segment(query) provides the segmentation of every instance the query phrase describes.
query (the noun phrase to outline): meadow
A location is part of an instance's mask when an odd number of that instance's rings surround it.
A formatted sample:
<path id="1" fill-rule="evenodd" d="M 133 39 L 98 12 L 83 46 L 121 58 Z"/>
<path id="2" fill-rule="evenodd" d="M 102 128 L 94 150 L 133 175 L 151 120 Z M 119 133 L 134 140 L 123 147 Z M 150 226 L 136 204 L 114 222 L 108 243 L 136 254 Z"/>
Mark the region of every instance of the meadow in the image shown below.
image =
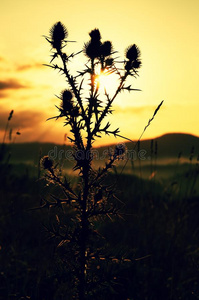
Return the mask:
<path id="1" fill-rule="evenodd" d="M 127 164 L 127 171 L 120 174 L 125 160 L 117 161 L 117 167 L 112 170 L 107 180 L 115 184 L 115 192 L 120 201 L 120 218 L 116 217 L 96 222 L 95 226 L 105 240 L 107 257 L 114 257 L 111 262 L 102 262 L 99 268 L 97 264 L 92 272 L 97 272 L 99 276 L 103 276 L 104 268 L 107 277 L 95 299 L 134 299 L 139 300 L 176 299 L 199 299 L 198 281 L 199 271 L 198 267 L 199 253 L 198 243 L 199 225 L 198 217 L 199 211 L 198 170 L 198 163 L 196 155 L 190 154 L 185 163 L 180 162 L 177 153 L 175 163 L 171 164 L 159 164 L 152 160 L 147 164 L 142 161 Z M 37 300 L 72 299 L 69 274 L 64 270 L 61 258 L 64 250 L 57 246 L 56 241 L 50 238 L 47 228 L 55 216 L 50 208 L 32 210 L 32 208 L 39 207 L 42 199 L 53 193 L 59 193 L 53 184 L 46 184 L 41 174 L 38 173 L 38 161 L 32 157 L 32 161 L 30 164 L 30 154 L 25 146 L 24 151 L 20 150 L 21 160 L 17 165 L 15 158 L 19 157 L 16 151 L 13 155 L 13 162 L 1 161 L 0 200 L 0 218 L 1 222 L 0 235 L 0 277 L 0 299 L 33 299 Z M 50 149 L 43 147 L 44 154 Z M 77 180 L 71 178 L 75 185 Z M 13 147 L 20 147 L 20 145 L 13 145 Z M 27 158 L 26 163 L 23 158 Z M 152 172 L 155 176 L 150 176 Z M 38 153 L 34 157 L 38 157 Z"/>

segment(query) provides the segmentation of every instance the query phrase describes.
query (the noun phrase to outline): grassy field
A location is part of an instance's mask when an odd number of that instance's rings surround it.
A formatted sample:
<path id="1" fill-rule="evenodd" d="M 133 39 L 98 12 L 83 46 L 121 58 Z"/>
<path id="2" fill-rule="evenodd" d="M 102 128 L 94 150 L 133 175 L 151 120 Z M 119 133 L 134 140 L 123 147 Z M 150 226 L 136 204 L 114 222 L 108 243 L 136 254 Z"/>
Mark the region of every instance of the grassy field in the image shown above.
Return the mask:
<path id="1" fill-rule="evenodd" d="M 120 161 L 107 180 L 115 183 L 117 197 L 120 199 L 121 211 L 121 218 L 111 219 L 94 224 L 106 242 L 106 254 L 111 253 L 118 259 L 112 264 L 104 263 L 101 270 L 96 267 L 95 272 L 99 273 L 104 269 L 110 278 L 114 277 L 114 284 L 105 286 L 101 290 L 97 299 L 139 300 L 178 299 L 199 299 L 199 289 L 198 285 L 199 273 L 199 246 L 198 242 L 199 234 L 199 204 L 198 175 L 199 171 L 197 161 L 181 164 L 176 160 L 175 164 L 167 165 L 159 165 L 152 162 L 145 164 L 138 162 L 132 165 L 128 163 L 126 171 L 121 174 L 122 167 L 125 161 Z M 37 164 L 9 164 L 3 163 L 0 170 L 0 218 L 1 222 L 0 233 L 0 299 L 24 299 L 47 300 L 70 299 L 70 288 L 68 275 L 64 270 L 58 254 L 63 251 L 60 247 L 57 254 L 55 241 L 50 239 L 45 229 L 53 217 L 51 210 L 46 209 L 30 210 L 34 207 L 38 207 L 42 198 L 55 191 L 55 186 L 47 185 L 42 179 Z"/>

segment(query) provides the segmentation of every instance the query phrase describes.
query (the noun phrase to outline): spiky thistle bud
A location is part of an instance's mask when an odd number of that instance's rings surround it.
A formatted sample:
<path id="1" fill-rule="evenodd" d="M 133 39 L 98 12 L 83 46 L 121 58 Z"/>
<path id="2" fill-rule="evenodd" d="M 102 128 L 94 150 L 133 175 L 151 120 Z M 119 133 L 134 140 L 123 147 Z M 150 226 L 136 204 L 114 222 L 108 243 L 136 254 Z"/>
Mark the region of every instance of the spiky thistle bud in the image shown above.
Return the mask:
<path id="1" fill-rule="evenodd" d="M 140 68 L 142 64 L 140 60 L 136 60 L 132 62 L 132 68 L 136 69 Z"/>
<path id="2" fill-rule="evenodd" d="M 111 55 L 112 49 L 112 43 L 109 41 L 105 41 L 101 46 L 101 55 L 106 56 L 107 56 Z"/>
<path id="3" fill-rule="evenodd" d="M 134 44 L 130 46 L 126 49 L 126 57 L 128 60 L 125 64 L 125 68 L 128 72 L 133 69 L 137 69 L 140 68 L 141 64 L 140 57 L 140 51 L 138 47 L 136 47 L 138 46 Z"/>
<path id="4" fill-rule="evenodd" d="M 69 90 L 64 90 L 61 94 L 61 101 L 62 99 L 61 105 L 61 109 L 63 113 L 64 114 L 65 114 L 72 111 L 73 107 L 73 100 L 72 102 L 73 95 L 71 91 Z"/>
<path id="5" fill-rule="evenodd" d="M 124 154 L 126 150 L 126 148 L 124 144 L 118 144 L 115 146 L 114 155 L 116 158 L 121 158 Z"/>
<path id="6" fill-rule="evenodd" d="M 40 163 L 41 167 L 44 169 L 50 170 L 53 166 L 53 161 L 48 157 L 50 156 L 43 156 L 45 157 L 41 158 Z"/>
<path id="7" fill-rule="evenodd" d="M 128 71 L 130 71 L 132 68 L 132 62 L 131 61 L 127 61 L 125 65 L 125 69 Z"/>
<path id="8" fill-rule="evenodd" d="M 114 59 L 112 58 L 107 58 L 105 61 L 105 66 L 108 67 L 113 65 L 113 63 Z"/>
<path id="9" fill-rule="evenodd" d="M 93 29 L 89 34 L 91 38 L 91 40 L 87 43 L 84 46 L 84 52 L 90 59 L 94 59 L 100 56 L 101 52 L 101 46 L 102 44 L 100 40 L 101 40 L 101 35 L 99 30 L 97 29 Z"/>
<path id="10" fill-rule="evenodd" d="M 62 41 L 68 36 L 68 32 L 66 28 L 61 22 L 58 22 L 54 24 L 50 30 L 50 34 L 52 46 L 58 50 L 60 50 L 62 45 Z"/>
<path id="11" fill-rule="evenodd" d="M 140 56 L 140 51 L 138 47 L 136 47 L 138 46 L 134 44 L 130 46 L 126 49 L 126 58 L 130 60 L 131 61 L 137 60 Z"/>
<path id="12" fill-rule="evenodd" d="M 100 46 L 101 48 L 101 42 L 99 41 L 93 42 L 92 40 L 90 41 L 84 45 L 84 52 L 90 59 L 94 59 L 100 56 L 101 52 Z"/>
<path id="13" fill-rule="evenodd" d="M 97 42 L 98 40 L 98 43 L 101 39 L 101 35 L 99 29 L 96 29 L 92 30 L 89 34 L 91 38 L 91 39 L 93 42 Z"/>

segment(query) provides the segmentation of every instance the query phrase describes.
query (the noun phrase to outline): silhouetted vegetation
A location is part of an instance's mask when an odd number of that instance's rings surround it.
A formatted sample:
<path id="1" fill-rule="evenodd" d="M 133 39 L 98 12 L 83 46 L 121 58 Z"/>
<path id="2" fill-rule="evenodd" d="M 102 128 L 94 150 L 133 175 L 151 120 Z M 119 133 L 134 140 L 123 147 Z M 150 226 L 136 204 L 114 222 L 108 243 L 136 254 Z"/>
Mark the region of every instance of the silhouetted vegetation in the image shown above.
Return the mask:
<path id="1" fill-rule="evenodd" d="M 124 156 L 125 148 L 123 144 L 116 145 L 113 151 L 109 153 L 109 157 L 103 168 L 94 169 L 92 151 L 95 140 L 104 134 L 123 137 L 119 134 L 119 128 L 111 131 L 111 124 L 106 121 L 108 114 L 112 113 L 112 104 L 120 92 L 126 90 L 131 91 L 136 90 L 126 84 L 129 77 L 136 77 L 141 64 L 139 48 L 134 44 L 128 47 L 125 54 L 126 58 L 121 62 L 117 62 L 111 41 L 102 42 L 101 33 L 97 28 L 89 33 L 90 39 L 84 46 L 83 51 L 88 60 L 82 71 L 78 70 L 76 75 L 72 75 L 69 63 L 75 56 L 79 55 L 82 51 L 68 55 L 63 51 L 67 44 L 68 31 L 62 23 L 58 22 L 50 29 L 50 37 L 45 37 L 52 47 L 53 51 L 52 58 L 49 67 L 59 71 L 65 76 L 68 88 L 62 91 L 59 98 L 61 102 L 58 108 L 59 114 L 51 119 L 63 118 L 65 126 L 70 128 L 71 136 L 67 136 L 73 146 L 73 155 L 75 163 L 73 170 L 79 172 L 77 185 L 72 185 L 68 177 L 63 175 L 60 168 L 48 156 L 44 156 L 40 162 L 45 172 L 45 177 L 48 182 L 60 188 L 61 194 L 50 194 L 50 199 L 44 198 L 40 206 L 54 209 L 54 219 L 47 228 L 52 237 L 57 241 L 57 255 L 62 262 L 62 272 L 67 278 L 66 282 L 70 287 L 66 295 L 80 300 L 97 298 L 100 290 L 106 290 L 105 286 L 112 289 L 115 284 L 114 274 L 107 273 L 107 267 L 119 262 L 118 258 L 106 253 L 104 238 L 97 229 L 96 223 L 107 218 L 120 218 L 119 207 L 120 202 L 115 195 L 113 183 L 107 184 L 106 176 L 116 161 Z M 106 76 L 116 74 L 118 85 L 112 96 L 106 88 L 101 92 L 99 79 L 102 74 Z M 57 58 L 61 65 L 53 63 Z M 158 107 L 149 123 L 154 117 L 159 108 Z M 119 259 L 124 264 L 125 257 Z M 120 68 L 116 65 L 120 64 Z"/>

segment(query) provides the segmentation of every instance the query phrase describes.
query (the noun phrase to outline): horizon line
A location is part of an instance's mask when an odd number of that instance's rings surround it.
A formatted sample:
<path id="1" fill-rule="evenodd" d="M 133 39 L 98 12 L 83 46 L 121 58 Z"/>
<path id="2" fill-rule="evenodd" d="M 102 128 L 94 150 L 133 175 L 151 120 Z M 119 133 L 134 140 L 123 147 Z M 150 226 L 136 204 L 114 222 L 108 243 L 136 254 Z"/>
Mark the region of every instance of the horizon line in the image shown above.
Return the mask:
<path id="1" fill-rule="evenodd" d="M 5 142 L 6 145 L 21 144 L 31 144 L 35 143 L 42 144 L 48 144 L 63 145 L 70 146 L 69 143 L 64 142 L 62 143 L 57 143 L 53 141 L 42 141 L 37 140 L 33 141 L 25 141 L 21 142 L 19 141 L 11 142 L 13 141 L 7 142 Z M 196 135 L 192 133 L 178 132 L 169 132 L 162 134 L 155 137 L 149 138 L 143 138 L 139 141 L 155 140 L 167 135 L 187 135 L 192 136 L 198 138 L 199 138 L 199 136 Z M 99 145 L 93 148 L 95 148 L 104 147 L 114 145 L 120 143 L 136 143 L 140 140 L 138 139 L 133 141 L 133 142 L 123 139 L 122 138 L 122 142 L 120 138 L 120 141 L 116 142 L 117 143 L 112 143 Z M 2 142 L 1 145 L 3 144 Z M 71 144 L 72 146 L 72 143 Z"/>

